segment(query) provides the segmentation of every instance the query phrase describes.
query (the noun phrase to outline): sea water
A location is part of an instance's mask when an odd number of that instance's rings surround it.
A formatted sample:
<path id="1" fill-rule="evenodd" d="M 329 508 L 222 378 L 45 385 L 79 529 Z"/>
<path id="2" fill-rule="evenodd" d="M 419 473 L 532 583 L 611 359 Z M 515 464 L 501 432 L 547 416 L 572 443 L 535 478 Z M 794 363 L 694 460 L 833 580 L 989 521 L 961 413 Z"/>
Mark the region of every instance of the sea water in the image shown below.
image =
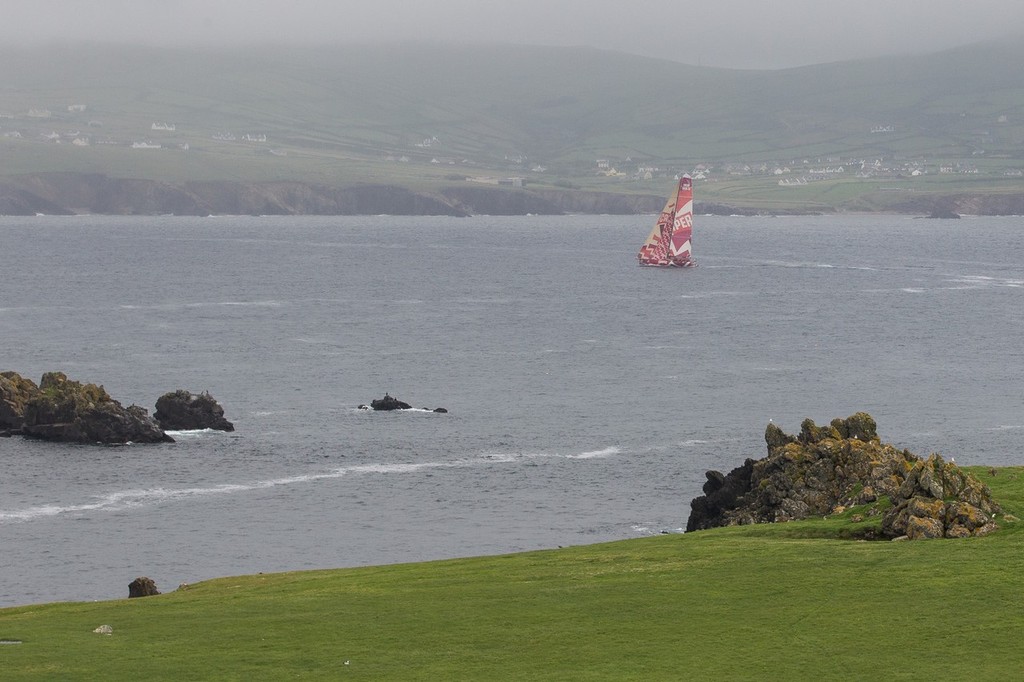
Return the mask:
<path id="1" fill-rule="evenodd" d="M 0 286 L 0 366 L 38 381 L 44 371 L 59 370 L 78 381 L 100 383 L 120 402 L 152 408 L 158 396 L 178 388 L 210 392 L 223 406 L 236 432 L 178 432 L 174 444 L 103 447 L 0 438 L 0 606 L 48 601 L 122 598 L 134 577 L 151 576 L 161 590 L 223 575 L 415 561 L 565 546 L 680 531 L 709 469 L 728 470 L 765 453 L 764 430 L 770 419 L 791 434 L 807 416 L 820 423 L 866 410 L 876 418 L 882 439 L 922 455 L 937 451 L 961 464 L 1024 465 L 1024 324 L 1024 221 L 1018 218 L 974 218 L 957 221 L 846 215 L 790 218 L 697 217 L 693 244 L 699 268 L 672 270 L 638 268 L 634 256 L 653 219 L 647 216 L 417 218 L 411 217 L 0 217 L 3 282 Z M 357 409 L 387 392 L 421 409 L 386 414 Z"/>

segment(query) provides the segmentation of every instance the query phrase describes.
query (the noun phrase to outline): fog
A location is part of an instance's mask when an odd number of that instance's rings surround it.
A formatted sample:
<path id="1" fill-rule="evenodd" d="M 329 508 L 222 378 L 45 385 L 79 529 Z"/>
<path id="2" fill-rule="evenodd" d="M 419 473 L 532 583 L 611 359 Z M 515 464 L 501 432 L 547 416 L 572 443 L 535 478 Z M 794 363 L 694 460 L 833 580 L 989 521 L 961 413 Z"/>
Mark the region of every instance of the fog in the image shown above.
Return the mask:
<path id="1" fill-rule="evenodd" d="M 574 46 L 584 45 L 688 63 L 741 68 L 776 68 L 881 55 L 922 53 L 1024 33 L 1024 4 L 1018 0 L 865 0 L 856 3 L 825 0 L 710 0 L 699 2 L 665 0 L 288 0 L 0 0 L 0 40 L 9 46 L 57 42 L 115 42 L 167 46 L 277 43 L 290 44 L 341 44 L 391 42 L 494 43 Z"/>

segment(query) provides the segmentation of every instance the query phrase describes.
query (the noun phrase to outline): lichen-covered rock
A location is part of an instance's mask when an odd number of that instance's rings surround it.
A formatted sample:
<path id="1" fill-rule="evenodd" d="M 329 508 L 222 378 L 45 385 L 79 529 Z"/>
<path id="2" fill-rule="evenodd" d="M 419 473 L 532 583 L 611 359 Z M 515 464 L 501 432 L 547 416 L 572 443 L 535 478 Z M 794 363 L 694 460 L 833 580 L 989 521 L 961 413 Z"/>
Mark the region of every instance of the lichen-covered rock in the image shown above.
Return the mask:
<path id="1" fill-rule="evenodd" d="M 996 528 L 991 518 L 998 510 L 987 487 L 961 469 L 934 454 L 925 461 L 909 452 L 880 442 L 873 417 L 862 412 L 845 419 L 834 419 L 829 426 L 819 427 L 810 418 L 803 421 L 799 437 L 789 436 L 771 422 L 764 432 L 769 454 L 761 460 L 749 460 L 726 476 L 718 472 L 708 472 L 703 496 L 693 499 L 687 531 L 730 525 L 786 521 L 839 512 L 847 507 L 875 502 L 887 496 L 893 503 L 882 519 L 882 533 L 889 537 L 962 537 L 985 534 Z"/>
<path id="2" fill-rule="evenodd" d="M 133 405 L 126 408 L 108 394 L 103 387 L 95 384 L 84 384 L 70 380 L 61 372 L 45 373 L 39 385 L 39 392 L 26 403 L 24 411 L 23 434 L 30 437 L 65 442 L 114 444 L 132 442 L 138 443 L 173 442 L 143 408 Z"/>
<path id="3" fill-rule="evenodd" d="M 24 419 L 25 404 L 39 393 L 39 387 L 32 381 L 13 371 L 0 372 L 0 430 L 10 430 L 17 431 L 21 429 Z"/>
<path id="4" fill-rule="evenodd" d="M 996 529 L 992 516 L 1001 510 L 991 498 L 990 490 L 977 479 L 937 454 L 932 454 L 924 461 L 915 462 L 895 495 L 891 496 L 893 506 L 882 518 L 882 532 L 891 538 L 905 534 L 911 537 L 943 537 L 952 538 L 984 535 Z M 921 530 L 926 527 L 931 530 L 926 534 Z M 937 536 L 931 529 L 938 529 Z"/>
<path id="5" fill-rule="evenodd" d="M 877 426 L 875 420 L 867 413 L 863 412 L 859 412 L 845 419 L 834 419 L 831 423 L 832 427 L 836 429 L 841 438 L 848 439 L 852 438 L 864 441 L 875 441 L 879 440 L 877 433 Z"/>
<path id="6" fill-rule="evenodd" d="M 765 437 L 766 442 L 770 451 L 775 448 L 783 446 L 796 441 L 793 437 L 786 434 L 778 427 L 773 423 L 770 422 L 766 428 Z"/>
<path id="7" fill-rule="evenodd" d="M 234 425 L 224 417 L 224 410 L 208 392 L 194 394 L 186 390 L 180 389 L 163 395 L 157 400 L 154 418 L 164 430 L 187 430 L 210 429 L 226 431 L 234 431 Z"/>
<path id="8" fill-rule="evenodd" d="M 937 519 L 913 516 L 909 518 L 905 530 L 905 534 L 907 538 L 912 540 L 919 539 L 933 539 L 943 537 L 944 531 L 942 522 Z"/>

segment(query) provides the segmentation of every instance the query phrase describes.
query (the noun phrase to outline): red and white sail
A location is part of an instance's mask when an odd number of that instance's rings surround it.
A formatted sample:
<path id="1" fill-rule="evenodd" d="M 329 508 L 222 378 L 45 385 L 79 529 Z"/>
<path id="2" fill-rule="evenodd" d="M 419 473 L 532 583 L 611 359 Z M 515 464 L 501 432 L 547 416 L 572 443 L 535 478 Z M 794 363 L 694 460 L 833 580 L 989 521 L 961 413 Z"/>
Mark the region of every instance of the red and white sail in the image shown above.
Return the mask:
<path id="1" fill-rule="evenodd" d="M 693 211 L 692 180 L 689 175 L 683 175 L 679 180 L 678 186 L 660 214 L 650 234 L 638 253 L 639 264 L 645 266 L 678 267 L 692 266 L 696 264 L 692 259 L 692 215 Z"/>

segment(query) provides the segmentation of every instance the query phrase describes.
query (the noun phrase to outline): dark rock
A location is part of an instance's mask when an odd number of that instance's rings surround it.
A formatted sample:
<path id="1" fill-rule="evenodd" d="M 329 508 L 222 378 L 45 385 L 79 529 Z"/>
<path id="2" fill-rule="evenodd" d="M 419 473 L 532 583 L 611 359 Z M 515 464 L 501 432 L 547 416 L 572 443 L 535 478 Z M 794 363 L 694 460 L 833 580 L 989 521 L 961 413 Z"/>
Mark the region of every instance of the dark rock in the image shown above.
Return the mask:
<path id="1" fill-rule="evenodd" d="M 62 372 L 51 372 L 43 375 L 38 393 L 25 404 L 23 432 L 25 436 L 54 441 L 88 443 L 138 443 L 173 442 L 143 408 L 133 405 L 126 408 L 107 394 L 103 387 L 69 380 Z"/>
<path id="2" fill-rule="evenodd" d="M 438 413 L 448 413 L 447 409 L 442 407 L 438 407 L 433 410 L 433 412 Z"/>
<path id="3" fill-rule="evenodd" d="M 729 512 L 736 510 L 741 505 L 743 497 L 750 491 L 750 480 L 753 469 L 754 460 L 748 458 L 743 465 L 732 470 L 727 476 L 715 471 L 706 472 L 707 481 L 702 488 L 706 494 L 691 501 L 691 513 L 687 523 L 687 531 L 701 530 L 726 525 Z"/>
<path id="4" fill-rule="evenodd" d="M 386 393 L 384 397 L 380 399 L 376 399 L 372 400 L 370 405 L 373 410 L 382 411 L 400 410 L 411 409 L 411 405 L 395 398 Z"/>
<path id="5" fill-rule="evenodd" d="M 882 517 L 881 534 L 891 538 L 963 537 L 986 534 L 997 528 L 991 519 L 1000 508 L 992 501 L 989 490 L 975 478 L 935 454 L 924 461 L 909 452 L 878 441 L 875 420 L 865 413 L 858 413 L 848 418 L 833 420 L 829 426 L 820 427 L 807 418 L 802 424 L 799 438 L 786 435 L 772 423 L 764 432 L 769 456 L 755 461 L 750 459 L 726 476 L 714 471 L 708 472 L 702 496 L 693 499 L 686 531 L 731 525 L 786 521 L 841 512 L 851 506 L 867 504 L 889 496 L 893 506 Z"/>
<path id="6" fill-rule="evenodd" d="M 156 410 L 153 416 L 164 430 L 186 430 L 209 429 L 225 431 L 234 431 L 234 425 L 224 417 L 224 410 L 209 393 L 194 394 L 186 390 L 179 389 L 161 396 L 156 403 Z"/>
<path id="7" fill-rule="evenodd" d="M 138 577 L 129 584 L 129 598 L 133 598 L 158 595 L 160 594 L 153 580 L 147 577 Z"/>
<path id="8" fill-rule="evenodd" d="M 934 219 L 960 219 L 961 217 L 959 214 L 947 208 L 935 208 L 927 218 Z"/>

